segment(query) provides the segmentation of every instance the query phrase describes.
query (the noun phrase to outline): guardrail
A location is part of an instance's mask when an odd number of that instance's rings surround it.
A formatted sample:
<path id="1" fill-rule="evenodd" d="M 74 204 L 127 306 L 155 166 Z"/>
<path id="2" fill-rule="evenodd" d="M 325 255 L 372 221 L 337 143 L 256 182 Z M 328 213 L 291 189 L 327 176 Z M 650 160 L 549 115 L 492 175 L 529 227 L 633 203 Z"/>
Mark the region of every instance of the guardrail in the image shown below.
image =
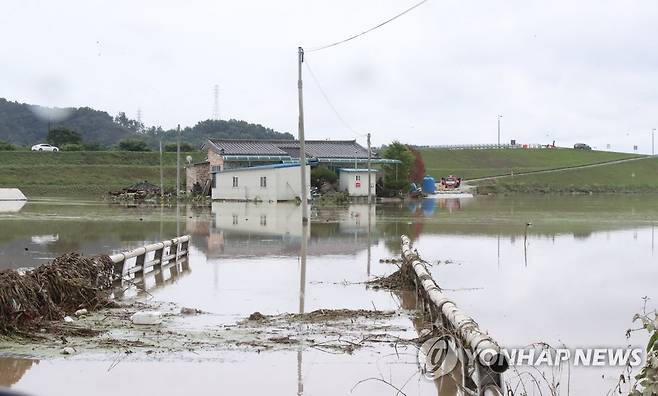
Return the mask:
<path id="1" fill-rule="evenodd" d="M 185 235 L 173 239 L 151 244 L 128 251 L 113 254 L 109 256 L 110 260 L 114 263 L 115 283 L 121 284 L 123 280 L 128 279 L 132 276 L 143 279 L 145 272 L 160 272 L 164 269 L 173 266 L 177 266 L 179 263 L 187 261 L 190 236 Z"/>
<path id="2" fill-rule="evenodd" d="M 458 308 L 455 303 L 444 294 L 427 270 L 425 262 L 420 259 L 418 253 L 411 248 L 411 240 L 405 235 L 401 235 L 401 247 L 404 270 L 411 272 L 422 302 L 428 306 L 434 326 L 444 333 L 456 336 L 462 347 L 457 351 L 463 364 L 462 380 L 464 388 L 473 389 L 479 395 L 493 395 L 504 394 L 504 385 L 502 374 L 509 366 L 507 358 L 498 343 L 489 335 L 480 329 L 476 321 Z M 468 349 L 471 354 L 466 354 L 464 349 Z M 472 366 L 472 370 L 468 370 L 468 366 Z"/>
<path id="3" fill-rule="evenodd" d="M 553 147 L 549 145 L 535 144 L 517 144 L 513 145 L 509 144 L 477 144 L 473 145 L 438 145 L 418 146 L 414 146 L 420 148 L 426 148 L 448 150 L 473 150 L 496 149 L 543 149 Z"/>

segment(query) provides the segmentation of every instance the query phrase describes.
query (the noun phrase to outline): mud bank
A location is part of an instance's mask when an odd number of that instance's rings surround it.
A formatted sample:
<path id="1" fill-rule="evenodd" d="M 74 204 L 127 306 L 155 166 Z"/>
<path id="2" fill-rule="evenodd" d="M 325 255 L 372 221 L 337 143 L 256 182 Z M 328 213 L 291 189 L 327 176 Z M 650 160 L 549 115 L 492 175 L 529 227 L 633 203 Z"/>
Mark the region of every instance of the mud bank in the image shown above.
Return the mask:
<path id="1" fill-rule="evenodd" d="M 371 310 L 323 309 L 301 314 L 264 315 L 257 313 L 229 325 L 199 325 L 199 323 L 213 323 L 213 313 L 198 313 L 171 303 L 136 303 L 114 308 L 109 308 L 85 315 L 72 322 L 52 322 L 37 332 L 29 335 L 0 337 L 0 354 L 41 358 L 50 358 L 61 355 L 66 347 L 73 357 L 82 358 L 86 356 L 111 355 L 119 352 L 131 355 L 132 359 L 213 359 L 213 352 L 232 350 L 261 352 L 270 350 L 303 349 L 312 348 L 329 353 L 351 353 L 358 349 L 384 344 L 397 345 L 408 345 L 417 343 L 417 333 L 408 331 L 406 324 L 415 313 L 410 311 L 383 311 Z M 147 309 L 162 311 L 163 321 L 160 325 L 134 325 L 129 318 L 136 312 Z"/>

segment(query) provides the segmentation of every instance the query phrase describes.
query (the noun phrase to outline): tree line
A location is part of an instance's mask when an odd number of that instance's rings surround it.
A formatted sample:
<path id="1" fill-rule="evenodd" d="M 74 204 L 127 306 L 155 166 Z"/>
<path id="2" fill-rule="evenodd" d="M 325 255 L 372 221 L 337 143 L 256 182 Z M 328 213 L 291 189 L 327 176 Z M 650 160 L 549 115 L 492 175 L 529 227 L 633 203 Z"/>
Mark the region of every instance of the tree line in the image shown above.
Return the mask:
<path id="1" fill-rule="evenodd" d="M 122 112 L 113 117 L 109 113 L 85 107 L 77 108 L 51 108 L 9 101 L 0 97 L 0 150 L 32 146 L 47 141 L 49 132 L 54 130 L 67 131 L 59 134 L 66 138 L 62 140 L 53 139 L 60 145 L 69 144 L 68 149 L 103 150 L 115 148 L 137 150 L 156 150 L 161 140 L 164 147 L 170 149 L 177 139 L 177 132 L 174 128 L 166 130 L 159 126 L 146 126 L 140 121 L 132 119 Z M 240 138 L 245 139 L 294 139 L 290 133 L 282 133 L 258 124 L 249 123 L 245 121 L 232 120 L 208 120 L 202 121 L 191 127 L 184 127 L 181 131 L 181 141 L 188 146 L 197 149 L 207 138 L 220 139 Z M 80 136 L 80 140 L 71 137 L 71 132 Z"/>

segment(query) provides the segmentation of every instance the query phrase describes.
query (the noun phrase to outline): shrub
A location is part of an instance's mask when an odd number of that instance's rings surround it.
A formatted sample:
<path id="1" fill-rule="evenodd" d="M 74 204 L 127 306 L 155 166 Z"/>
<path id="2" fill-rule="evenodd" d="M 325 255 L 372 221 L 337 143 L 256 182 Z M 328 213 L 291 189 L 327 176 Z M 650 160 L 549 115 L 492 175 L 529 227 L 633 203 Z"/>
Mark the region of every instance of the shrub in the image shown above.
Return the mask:
<path id="1" fill-rule="evenodd" d="M 63 151 L 82 151 L 84 150 L 84 146 L 80 144 L 65 144 L 60 147 L 60 149 Z"/>
<path id="2" fill-rule="evenodd" d="M 181 142 L 180 147 L 180 151 L 183 152 L 191 152 L 196 150 L 195 147 L 188 143 Z M 175 143 L 169 143 L 164 146 L 164 151 L 169 152 L 176 152 L 177 150 L 177 144 Z"/>
<path id="3" fill-rule="evenodd" d="M 54 146 L 60 147 L 69 144 L 82 144 L 82 139 L 81 135 L 77 132 L 73 130 L 63 127 L 58 127 L 49 131 L 46 139 L 48 143 Z"/>
<path id="4" fill-rule="evenodd" d="M 338 177 L 336 173 L 325 166 L 317 166 L 311 170 L 311 185 L 318 188 L 324 183 L 334 184 L 337 181 Z"/>
<path id="5" fill-rule="evenodd" d="M 144 141 L 136 139 L 124 139 L 119 142 L 117 146 L 118 150 L 123 151 L 128 151 L 139 152 L 150 151 L 148 144 Z"/>
<path id="6" fill-rule="evenodd" d="M 17 148 L 13 145 L 5 141 L 0 140 L 0 151 L 12 151 L 16 149 Z"/>

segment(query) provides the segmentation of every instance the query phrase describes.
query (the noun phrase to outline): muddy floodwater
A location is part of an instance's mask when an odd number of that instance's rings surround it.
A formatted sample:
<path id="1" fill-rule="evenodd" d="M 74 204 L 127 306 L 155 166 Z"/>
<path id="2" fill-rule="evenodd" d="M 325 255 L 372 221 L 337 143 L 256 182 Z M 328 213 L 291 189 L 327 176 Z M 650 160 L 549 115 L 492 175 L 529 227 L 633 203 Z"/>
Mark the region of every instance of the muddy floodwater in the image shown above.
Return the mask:
<path id="1" fill-rule="evenodd" d="M 502 345 L 519 348 L 539 341 L 567 348 L 645 346 L 647 333 L 635 333 L 627 340 L 625 331 L 633 326 L 632 316 L 643 309 L 643 297 L 649 297 L 648 309 L 658 306 L 658 262 L 655 227 L 658 223 L 658 196 L 631 195 L 627 196 L 528 196 L 433 200 L 401 204 L 361 205 L 313 209 L 310 227 L 301 227 L 301 209 L 293 204 L 213 203 L 211 207 L 128 206 L 94 201 L 37 200 L 21 206 L 0 206 L 0 268 L 32 268 L 68 251 L 79 251 L 85 254 L 111 253 L 184 234 L 191 234 L 189 263 L 181 270 L 146 279 L 141 288 L 128 288 L 125 298 L 197 309 L 205 313 L 171 320 L 178 328 L 257 332 L 261 331 L 237 326 L 255 311 L 277 318 L 324 309 L 341 309 L 394 312 L 381 317 L 365 315 L 330 324 L 302 322 L 261 330 L 267 339 L 281 346 L 253 340 L 240 344 L 238 335 L 221 350 L 173 346 L 169 353 L 143 353 L 126 346 L 114 350 L 98 349 L 93 343 L 73 356 L 50 353 L 28 344 L 0 347 L 0 385 L 36 395 L 196 394 L 351 395 L 395 395 L 391 383 L 408 395 L 457 394 L 457 390 L 442 389 L 419 374 L 415 348 L 403 342 L 416 338 L 426 324 L 417 316 L 415 294 L 371 288 L 363 282 L 392 273 L 398 268 L 385 260 L 400 256 L 400 234 L 409 235 L 422 258 L 431 264 L 431 273 L 446 293 Z M 560 385 L 561 394 L 604 394 L 616 385 L 621 367 L 571 367 Z M 308 335 L 299 344 L 289 344 L 286 331 L 303 331 Z M 168 337 L 150 341 L 162 348 Z"/>

